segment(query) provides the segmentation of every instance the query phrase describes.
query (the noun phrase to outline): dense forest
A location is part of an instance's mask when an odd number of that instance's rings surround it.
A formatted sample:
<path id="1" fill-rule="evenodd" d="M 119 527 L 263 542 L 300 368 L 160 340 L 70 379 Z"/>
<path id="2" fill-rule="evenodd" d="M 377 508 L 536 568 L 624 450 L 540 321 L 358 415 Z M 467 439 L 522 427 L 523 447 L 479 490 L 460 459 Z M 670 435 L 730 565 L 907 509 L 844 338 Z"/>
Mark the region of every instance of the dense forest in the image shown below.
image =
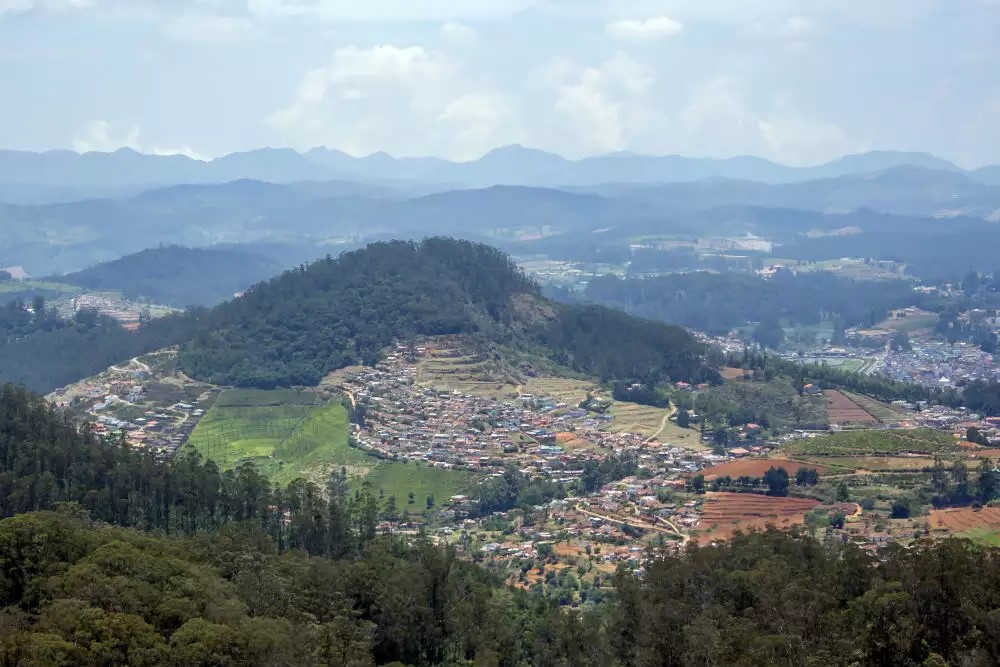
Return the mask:
<path id="1" fill-rule="evenodd" d="M 181 308 L 189 306 L 211 306 L 231 298 L 237 293 L 280 272 L 281 268 L 269 259 L 253 253 L 218 249 L 195 249 L 178 246 L 167 246 L 142 251 L 74 273 L 59 277 L 59 281 L 95 291 L 120 291 L 128 298 Z"/>
<path id="2" fill-rule="evenodd" d="M 0 307 L 0 380 L 24 385 L 37 391 L 47 392 L 102 371 L 111 365 L 156 349 L 177 344 L 193 336 L 202 314 L 201 310 L 192 310 L 182 316 L 161 318 L 145 324 L 138 333 L 129 332 L 115 320 L 88 309 L 79 310 L 72 318 L 63 318 L 47 306 L 43 297 L 36 296 L 30 308 L 18 299 Z"/>
<path id="3" fill-rule="evenodd" d="M 790 271 L 778 271 L 770 280 L 751 274 L 731 272 L 721 273 L 697 272 L 671 274 L 647 278 L 619 278 L 615 276 L 601 276 L 590 281 L 582 295 L 588 301 L 622 309 L 630 313 L 704 331 L 712 335 L 723 335 L 734 328 L 752 322 L 781 321 L 793 326 L 818 324 L 825 320 L 836 320 L 844 328 L 855 325 L 870 326 L 884 319 L 890 310 L 920 304 L 927 298 L 914 290 L 911 283 L 904 281 L 857 282 L 824 272 L 794 273 Z"/>
<path id="4" fill-rule="evenodd" d="M 702 361 L 703 348 L 683 329 L 634 318 L 606 308 L 553 305 L 541 298 L 538 286 L 524 276 L 509 257 L 489 246 L 439 238 L 416 242 L 371 243 L 367 248 L 304 266 L 253 288 L 243 298 L 228 302 L 207 313 L 196 337 L 182 348 L 181 363 L 191 376 L 214 383 L 261 387 L 316 384 L 326 373 L 346 365 L 375 362 L 390 342 L 424 335 L 474 333 L 508 344 L 532 346 L 559 363 L 606 380 L 658 383 L 668 379 L 697 380 L 712 377 Z"/>
<path id="5" fill-rule="evenodd" d="M 658 383 L 669 379 L 699 381 L 718 377 L 703 364 L 704 349 L 684 329 L 635 318 L 603 307 L 553 305 L 541 297 L 537 285 L 525 277 L 508 256 L 488 246 L 440 238 L 416 242 L 384 242 L 295 269 L 249 289 L 245 295 L 211 309 L 193 308 L 184 313 L 145 322 L 136 333 L 128 333 L 112 321 L 86 312 L 71 320 L 61 320 L 51 312 L 39 319 L 22 302 L 14 302 L 0 317 L 0 364 L 0 378 L 46 392 L 100 371 L 114 363 L 166 346 L 181 345 L 180 363 L 190 376 L 216 384 L 261 387 L 315 385 L 327 372 L 355 363 L 373 364 L 391 342 L 426 335 L 466 333 L 506 345 L 521 346 L 582 373 L 598 376 L 606 381 Z"/>
<path id="6" fill-rule="evenodd" d="M 569 610 L 526 592 L 509 589 L 455 551 L 381 532 L 377 522 L 384 511 L 367 489 L 350 494 L 335 474 L 326 492 L 300 480 L 285 489 L 272 487 L 249 467 L 226 473 L 191 456 L 164 463 L 119 441 L 103 441 L 86 427 L 81 430 L 30 393 L 8 387 L 0 390 L 0 516 L 0 617 L 0 661 L 6 665 L 237 665 L 590 666 L 848 666 L 993 665 L 1000 661 L 1000 561 L 996 552 L 959 539 L 888 551 L 879 560 L 853 544 L 821 544 L 803 534 L 770 532 L 739 536 L 730 543 L 687 550 L 652 561 L 640 577 L 622 568 L 614 578 L 614 594 L 604 602 Z M 500 503 L 537 493 L 513 472 L 489 497 Z"/>

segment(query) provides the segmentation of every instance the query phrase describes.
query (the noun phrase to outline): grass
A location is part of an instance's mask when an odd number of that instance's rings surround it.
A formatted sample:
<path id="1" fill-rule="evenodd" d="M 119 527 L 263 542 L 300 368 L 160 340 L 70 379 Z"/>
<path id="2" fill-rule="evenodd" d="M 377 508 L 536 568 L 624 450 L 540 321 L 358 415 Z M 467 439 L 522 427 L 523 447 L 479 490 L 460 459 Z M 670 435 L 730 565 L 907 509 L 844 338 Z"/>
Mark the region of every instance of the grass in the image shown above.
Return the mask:
<path id="1" fill-rule="evenodd" d="M 412 512 L 425 510 L 427 497 L 432 496 L 436 505 L 444 504 L 451 496 L 468 492 L 472 482 L 471 474 L 460 471 L 429 467 L 421 463 L 382 462 L 363 478 L 377 491 L 381 490 L 386 498 L 395 495 L 397 507 L 401 510 L 407 508 Z M 408 504 L 408 495 L 411 491 L 414 495 L 414 504 Z"/>
<path id="2" fill-rule="evenodd" d="M 782 447 L 786 453 L 805 455 L 851 456 L 856 455 L 889 455 L 910 452 L 930 454 L 956 450 L 955 438 L 949 433 L 927 429 L 918 429 L 904 431 L 882 430 L 869 430 L 849 431 L 808 439 L 793 441 Z"/>
<path id="3" fill-rule="evenodd" d="M 993 547 L 1000 547 L 1000 530 L 990 527 L 983 526 L 956 533 L 957 537 L 965 538 L 982 545 Z"/>
<path id="4" fill-rule="evenodd" d="M 400 509 L 407 505 L 407 494 L 412 491 L 417 497 L 411 509 L 426 510 L 426 496 L 432 495 L 438 503 L 469 488 L 474 480 L 469 473 L 430 467 L 422 464 L 382 461 L 350 446 L 347 411 L 340 403 L 317 404 L 317 394 L 290 390 L 225 390 L 193 431 L 187 444 L 225 470 L 250 462 L 275 483 L 285 485 L 301 477 L 322 487 L 332 472 L 345 468 L 355 487 L 363 480 L 370 482 L 376 491 L 381 489 L 385 496 L 395 495 Z"/>

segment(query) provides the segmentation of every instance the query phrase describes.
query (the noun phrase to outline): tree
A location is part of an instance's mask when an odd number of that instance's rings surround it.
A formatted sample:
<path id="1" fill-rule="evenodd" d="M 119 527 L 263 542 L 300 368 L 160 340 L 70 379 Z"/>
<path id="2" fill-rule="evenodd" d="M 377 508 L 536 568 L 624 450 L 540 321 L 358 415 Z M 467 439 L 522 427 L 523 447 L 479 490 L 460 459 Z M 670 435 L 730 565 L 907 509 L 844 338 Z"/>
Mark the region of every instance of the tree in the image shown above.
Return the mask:
<path id="1" fill-rule="evenodd" d="M 429 493 L 426 497 L 426 507 L 428 510 L 433 508 L 435 504 L 435 500 L 433 495 Z"/>
<path id="2" fill-rule="evenodd" d="M 685 409 L 680 409 L 677 413 L 677 425 L 682 428 L 688 428 L 690 425 L 690 413 Z"/>
<path id="3" fill-rule="evenodd" d="M 850 501 L 850 493 L 848 485 L 845 482 L 839 481 L 836 487 L 836 498 L 837 502 L 846 502 Z"/>
<path id="4" fill-rule="evenodd" d="M 951 502 L 958 504 L 966 504 L 971 498 L 968 470 L 962 460 L 954 460 L 951 470 L 951 477 L 952 485 Z"/>
<path id="5" fill-rule="evenodd" d="M 776 319 L 763 321 L 755 328 L 752 336 L 753 340 L 765 348 L 776 349 L 780 347 L 785 341 L 785 335 L 784 330 Z"/>
<path id="6" fill-rule="evenodd" d="M 971 443 L 984 445 L 988 443 L 978 427 L 972 426 L 967 429 L 966 436 L 966 440 Z"/>
<path id="7" fill-rule="evenodd" d="M 986 504 L 998 497 L 1000 494 L 1000 474 L 998 474 L 992 462 L 989 458 L 983 458 L 978 468 L 977 489 L 977 498 L 982 504 Z"/>
<path id="8" fill-rule="evenodd" d="M 910 517 L 911 511 L 910 502 L 908 498 L 902 498 L 892 502 L 890 518 L 895 519 L 905 519 Z"/>
<path id="9" fill-rule="evenodd" d="M 692 480 L 692 488 L 695 494 L 705 494 L 705 479 L 704 475 L 700 474 L 695 476 Z"/>
<path id="10" fill-rule="evenodd" d="M 765 473 L 763 478 L 765 483 L 768 488 L 767 495 L 772 496 L 784 497 L 788 495 L 789 481 L 789 476 L 785 468 L 771 466 Z"/>
<path id="11" fill-rule="evenodd" d="M 837 511 L 830 514 L 828 519 L 830 527 L 836 529 L 843 529 L 845 524 L 846 516 L 843 512 Z"/>
<path id="12" fill-rule="evenodd" d="M 801 486 L 813 486 L 818 484 L 819 478 L 817 470 L 803 467 L 797 470 L 795 480 L 796 485 Z"/>

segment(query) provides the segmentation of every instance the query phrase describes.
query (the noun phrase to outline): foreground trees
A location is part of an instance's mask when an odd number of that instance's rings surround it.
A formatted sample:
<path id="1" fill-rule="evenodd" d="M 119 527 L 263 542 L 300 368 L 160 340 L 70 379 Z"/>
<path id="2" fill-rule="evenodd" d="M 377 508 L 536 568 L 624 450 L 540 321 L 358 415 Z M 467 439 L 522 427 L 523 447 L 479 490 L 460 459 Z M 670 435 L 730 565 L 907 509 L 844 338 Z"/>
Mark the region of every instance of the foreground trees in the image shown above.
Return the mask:
<path id="1" fill-rule="evenodd" d="M 880 560 L 855 545 L 825 545 L 799 534 L 771 532 L 740 536 L 726 544 L 687 550 L 652 561 L 640 576 L 622 567 L 607 602 L 578 609 L 560 608 L 539 597 L 509 588 L 459 554 L 416 537 L 404 541 L 377 531 L 377 499 L 364 489 L 352 493 L 335 479 L 326 493 L 303 481 L 275 489 L 249 468 L 221 475 L 213 463 L 187 457 L 168 463 L 77 428 L 33 395 L 8 387 L 0 391 L 0 509 L 7 518 L 0 521 L 0 665 L 267 665 L 560 666 L 711 666 L 996 665 L 1000 659 L 1000 553 L 957 539 L 907 550 L 889 548 Z M 512 470 L 504 499 L 528 489 Z"/>

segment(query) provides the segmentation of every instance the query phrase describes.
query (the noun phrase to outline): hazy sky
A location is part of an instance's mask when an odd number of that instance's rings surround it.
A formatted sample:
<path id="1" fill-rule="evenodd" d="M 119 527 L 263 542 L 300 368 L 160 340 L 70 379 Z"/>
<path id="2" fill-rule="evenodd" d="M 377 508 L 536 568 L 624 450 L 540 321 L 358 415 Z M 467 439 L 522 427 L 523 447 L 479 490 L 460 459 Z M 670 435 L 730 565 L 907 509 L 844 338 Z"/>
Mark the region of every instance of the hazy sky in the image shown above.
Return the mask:
<path id="1" fill-rule="evenodd" d="M 1000 0 L 0 0 L 0 148 L 110 150 L 126 145 L 147 152 L 183 152 L 204 157 L 269 145 L 304 149 L 320 144 L 362 155 L 382 149 L 396 155 L 434 155 L 469 160 L 496 146 L 519 143 L 575 157 L 618 150 L 700 156 L 754 154 L 791 164 L 814 163 L 868 149 L 926 150 L 970 166 L 1000 162 Z"/>

